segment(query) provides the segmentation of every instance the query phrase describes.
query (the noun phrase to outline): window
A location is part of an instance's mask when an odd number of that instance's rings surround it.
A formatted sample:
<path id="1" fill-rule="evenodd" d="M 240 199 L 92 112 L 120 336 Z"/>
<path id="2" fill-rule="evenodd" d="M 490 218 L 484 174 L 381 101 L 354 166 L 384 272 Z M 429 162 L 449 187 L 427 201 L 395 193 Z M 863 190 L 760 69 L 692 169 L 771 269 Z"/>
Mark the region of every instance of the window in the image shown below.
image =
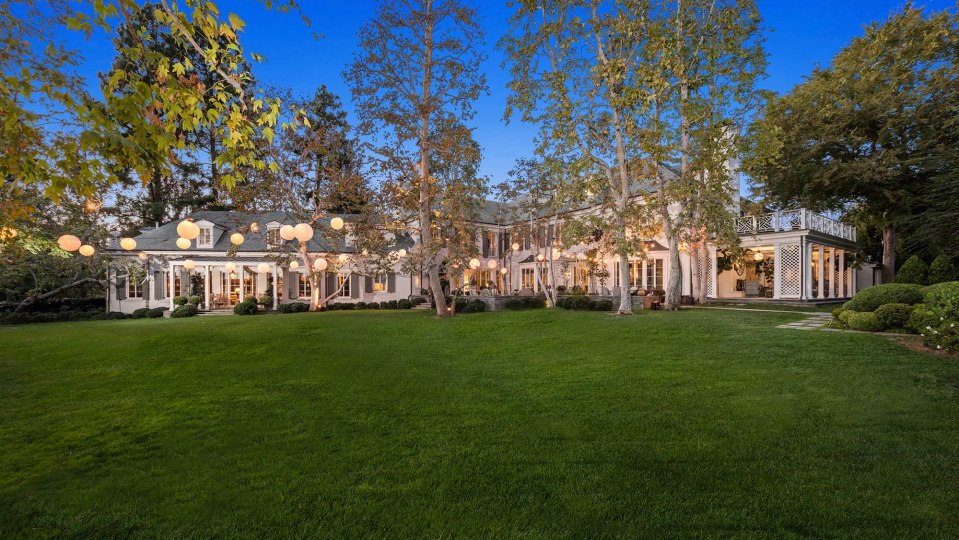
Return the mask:
<path id="1" fill-rule="evenodd" d="M 143 298 L 143 286 L 142 281 L 133 277 L 134 276 L 128 276 L 127 280 L 128 286 L 128 291 L 127 298 Z"/>
<path id="2" fill-rule="evenodd" d="M 349 275 L 337 274 L 337 284 L 338 288 L 341 288 L 340 292 L 339 297 L 349 297 L 351 296 Z"/>
<path id="3" fill-rule="evenodd" d="M 534 269 L 530 268 L 523 268 L 521 271 L 521 288 L 528 289 L 534 289 L 535 284 L 534 273 Z"/>
<path id="4" fill-rule="evenodd" d="M 200 227 L 200 232 L 197 238 L 197 247 L 212 247 L 212 229 L 209 227 Z"/>
<path id="5" fill-rule="evenodd" d="M 279 227 L 270 227 L 267 232 L 267 241 L 269 246 L 280 246 L 283 242 L 279 234 Z"/>
<path id="6" fill-rule="evenodd" d="M 664 259 L 650 259 L 646 261 L 646 270 L 645 281 L 647 289 L 656 290 L 663 290 L 663 277 Z"/>
<path id="7" fill-rule="evenodd" d="M 302 298 L 308 298 L 312 296 L 312 286 L 310 280 L 310 275 L 303 273 L 298 273 L 298 296 Z"/>
<path id="8" fill-rule="evenodd" d="M 373 276 L 373 292 L 382 292 L 387 291 L 388 283 L 387 273 L 378 273 Z"/>

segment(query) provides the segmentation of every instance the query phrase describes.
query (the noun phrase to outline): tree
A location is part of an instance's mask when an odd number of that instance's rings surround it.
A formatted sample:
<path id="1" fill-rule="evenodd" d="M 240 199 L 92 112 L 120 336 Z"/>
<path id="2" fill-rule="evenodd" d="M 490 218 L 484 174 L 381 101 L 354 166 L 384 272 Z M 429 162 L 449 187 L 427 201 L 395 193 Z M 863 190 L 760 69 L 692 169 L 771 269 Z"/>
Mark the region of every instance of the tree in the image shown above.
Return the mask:
<path id="1" fill-rule="evenodd" d="M 883 281 L 891 282 L 895 271 L 897 231 L 921 211 L 922 195 L 936 176 L 955 162 L 955 146 L 949 149 L 948 138 L 955 137 L 956 50 L 959 31 L 957 15 L 943 11 L 925 16 L 923 10 L 908 4 L 883 23 L 867 25 L 864 33 L 836 55 L 828 67 L 815 70 L 809 78 L 786 95 L 771 98 L 751 129 L 751 150 L 743 165 L 757 183 L 756 190 L 772 204 L 782 206 L 798 204 L 817 210 L 846 210 L 855 205 L 879 222 L 883 230 Z"/>
<path id="2" fill-rule="evenodd" d="M 933 261 L 929 269 L 927 281 L 929 285 L 940 283 L 959 280 L 959 272 L 950 258 L 944 254 L 939 254 Z"/>
<path id="3" fill-rule="evenodd" d="M 481 191 L 462 185 L 466 178 L 450 183 L 441 183 L 431 170 L 431 163 L 442 162 L 450 165 L 468 161 L 475 148 L 467 124 L 474 116 L 473 102 L 488 89 L 479 65 L 486 58 L 481 51 L 484 35 L 478 24 L 475 10 L 461 5 L 457 0 L 404 0 L 397 2 L 381 1 L 375 18 L 361 28 L 359 47 L 352 63 L 344 75 L 350 85 L 359 120 L 358 131 L 369 138 L 372 156 L 376 159 L 375 170 L 381 173 L 384 193 L 398 203 L 398 222 L 414 222 L 418 235 L 416 253 L 427 273 L 438 316 L 449 315 L 440 279 L 440 270 L 447 247 L 433 219 L 447 210 L 468 205 L 468 198 Z"/>
<path id="4" fill-rule="evenodd" d="M 923 285 L 927 285 L 927 276 L 929 268 L 923 260 L 916 255 L 912 255 L 901 267 L 896 274 L 894 281 L 896 283 L 906 283 Z"/>

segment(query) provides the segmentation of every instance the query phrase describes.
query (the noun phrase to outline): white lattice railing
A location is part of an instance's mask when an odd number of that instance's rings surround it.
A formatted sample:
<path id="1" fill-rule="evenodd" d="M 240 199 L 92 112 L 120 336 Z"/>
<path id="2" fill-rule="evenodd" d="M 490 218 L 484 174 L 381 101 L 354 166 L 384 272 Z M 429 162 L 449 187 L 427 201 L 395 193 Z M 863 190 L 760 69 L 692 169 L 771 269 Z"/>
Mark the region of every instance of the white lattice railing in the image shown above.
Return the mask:
<path id="1" fill-rule="evenodd" d="M 796 230 L 811 230 L 852 241 L 856 241 L 856 228 L 811 211 L 804 209 L 768 213 L 757 216 L 736 217 L 735 222 L 737 233 L 741 235 L 751 235 L 760 233 Z"/>

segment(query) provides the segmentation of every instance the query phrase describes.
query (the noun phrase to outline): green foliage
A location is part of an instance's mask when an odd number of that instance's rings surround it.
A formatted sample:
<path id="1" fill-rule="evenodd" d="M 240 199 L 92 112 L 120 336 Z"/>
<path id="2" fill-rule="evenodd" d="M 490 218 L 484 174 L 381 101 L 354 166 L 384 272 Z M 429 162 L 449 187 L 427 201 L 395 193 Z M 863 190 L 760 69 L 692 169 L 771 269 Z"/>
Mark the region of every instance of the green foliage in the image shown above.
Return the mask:
<path id="1" fill-rule="evenodd" d="M 912 305 L 897 303 L 890 303 L 881 306 L 875 310 L 875 314 L 878 321 L 884 330 L 905 328 L 909 322 L 913 309 Z"/>
<path id="2" fill-rule="evenodd" d="M 173 300 L 174 305 L 179 306 L 180 306 L 184 305 L 188 303 L 188 298 L 185 296 L 175 296 Z"/>
<path id="3" fill-rule="evenodd" d="M 269 307 L 272 307 L 273 302 L 273 298 L 272 294 L 263 294 L 257 300 L 258 304 Z"/>
<path id="4" fill-rule="evenodd" d="M 849 325 L 850 318 L 854 316 L 858 312 L 846 309 L 840 313 L 838 320 L 843 326 L 848 327 Z"/>
<path id="5" fill-rule="evenodd" d="M 147 315 L 148 318 L 163 318 L 165 311 L 168 309 L 164 307 L 158 307 L 150 309 Z"/>
<path id="6" fill-rule="evenodd" d="M 504 308 L 510 310 L 535 309 L 546 308 L 546 301 L 545 296 L 539 295 L 534 296 L 512 297 L 506 300 L 504 304 Z M 562 300 L 564 296 L 559 299 Z"/>
<path id="7" fill-rule="evenodd" d="M 457 312 L 465 314 L 472 313 L 478 313 L 486 311 L 486 304 L 482 300 L 476 299 L 467 301 L 462 307 L 457 307 Z"/>
<path id="8" fill-rule="evenodd" d="M 258 307 L 256 299 L 252 297 L 248 297 L 234 306 L 234 314 L 239 315 L 254 315 L 258 313 Z"/>
<path id="9" fill-rule="evenodd" d="M 951 294 L 950 291 L 954 293 L 959 290 L 959 281 L 946 282 L 938 283 L 924 287 L 921 290 L 924 302 L 930 299 L 935 299 L 943 295 Z"/>
<path id="10" fill-rule="evenodd" d="M 148 317 L 151 310 L 150 308 L 140 308 L 133 311 L 130 318 L 136 319 L 140 319 Z"/>
<path id="11" fill-rule="evenodd" d="M 307 303 L 299 302 L 294 302 L 292 303 L 282 303 L 277 306 L 277 311 L 282 314 L 297 313 L 304 312 L 308 312 L 311 306 Z"/>
<path id="12" fill-rule="evenodd" d="M 844 304 L 844 308 L 855 311 L 874 311 L 883 304 L 898 303 L 913 305 L 923 301 L 923 296 L 921 292 L 921 286 L 915 284 L 893 283 L 873 286 L 862 290 L 850 300 Z"/>
<path id="13" fill-rule="evenodd" d="M 422 304 L 426 302 L 426 298 L 422 296 L 414 296 L 409 299 L 413 306 L 416 306 Z"/>
<path id="14" fill-rule="evenodd" d="M 895 276 L 894 283 L 904 283 L 926 285 L 927 281 L 928 267 L 924 261 L 916 255 L 913 255 L 904 263 Z"/>
<path id="15" fill-rule="evenodd" d="M 411 301 L 407 299 L 402 299 L 397 302 L 397 308 L 400 309 L 407 310 L 405 309 L 410 309 L 414 306 L 413 305 Z"/>
<path id="16" fill-rule="evenodd" d="M 933 261 L 929 268 L 927 283 L 931 285 L 947 282 L 953 282 L 959 279 L 959 273 L 951 258 L 944 254 L 940 254 Z"/>
<path id="17" fill-rule="evenodd" d="M 170 316 L 172 318 L 184 318 L 196 316 L 198 315 L 198 310 L 195 304 L 184 304 L 174 309 Z"/>
<path id="18" fill-rule="evenodd" d="M 877 317 L 876 313 L 872 312 L 850 312 L 849 316 L 844 319 L 849 328 L 853 330 L 869 332 L 879 332 L 885 329 Z"/>
<path id="19" fill-rule="evenodd" d="M 838 308 L 834 308 L 831 312 L 833 319 L 838 320 L 840 319 L 840 316 L 842 312 L 846 311 L 846 308 L 842 307 L 836 307 Z"/>
<path id="20" fill-rule="evenodd" d="M 188 303 L 197 306 L 201 303 L 202 298 L 201 296 L 193 295 L 188 298 Z"/>

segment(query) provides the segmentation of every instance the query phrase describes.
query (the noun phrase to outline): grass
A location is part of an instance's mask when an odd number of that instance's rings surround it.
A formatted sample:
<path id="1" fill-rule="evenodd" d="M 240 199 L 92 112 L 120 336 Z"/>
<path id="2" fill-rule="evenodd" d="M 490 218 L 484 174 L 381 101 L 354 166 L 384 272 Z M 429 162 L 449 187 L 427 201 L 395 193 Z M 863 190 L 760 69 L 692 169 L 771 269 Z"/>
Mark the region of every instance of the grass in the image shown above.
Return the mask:
<path id="1" fill-rule="evenodd" d="M 596 312 L 539 311 L 466 315 L 447 322 L 421 312 L 366 312 L 46 324 L 0 329 L 0 536 L 114 537 L 564 537 L 951 537 L 959 528 L 959 367 L 954 360 L 912 352 L 878 336 L 777 329 L 800 315 L 716 310 L 648 312 L 624 319 Z"/>

